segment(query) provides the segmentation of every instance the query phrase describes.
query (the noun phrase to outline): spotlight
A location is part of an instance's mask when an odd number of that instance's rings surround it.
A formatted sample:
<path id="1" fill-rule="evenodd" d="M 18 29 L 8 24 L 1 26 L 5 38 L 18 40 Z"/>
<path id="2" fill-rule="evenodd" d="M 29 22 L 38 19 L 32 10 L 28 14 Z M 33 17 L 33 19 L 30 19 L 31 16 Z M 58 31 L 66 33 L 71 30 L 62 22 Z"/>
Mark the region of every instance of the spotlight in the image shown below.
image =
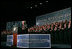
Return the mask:
<path id="1" fill-rule="evenodd" d="M 37 25 L 39 25 L 38 21 L 36 24 Z"/>
<path id="2" fill-rule="evenodd" d="M 34 6 L 37 7 L 37 5 Z"/>
<path id="3" fill-rule="evenodd" d="M 13 33 L 17 33 L 18 31 L 18 27 L 15 25 L 13 25 L 13 30 L 12 31 Z"/>
<path id="4" fill-rule="evenodd" d="M 39 4 L 42 5 L 42 3 Z"/>
<path id="5" fill-rule="evenodd" d="M 16 27 L 14 27 L 13 31 L 16 31 Z"/>
<path id="6" fill-rule="evenodd" d="M 34 7 L 29 7 L 32 9 Z"/>
<path id="7" fill-rule="evenodd" d="M 47 0 L 46 2 L 48 2 Z"/>

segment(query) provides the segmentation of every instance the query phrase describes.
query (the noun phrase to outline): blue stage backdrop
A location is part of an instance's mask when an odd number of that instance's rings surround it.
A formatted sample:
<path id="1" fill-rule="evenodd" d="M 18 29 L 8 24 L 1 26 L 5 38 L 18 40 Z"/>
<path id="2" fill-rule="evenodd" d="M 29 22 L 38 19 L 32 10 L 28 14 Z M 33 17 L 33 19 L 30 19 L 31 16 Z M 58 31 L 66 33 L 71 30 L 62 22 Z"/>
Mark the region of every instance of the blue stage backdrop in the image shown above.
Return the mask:
<path id="1" fill-rule="evenodd" d="M 18 35 L 17 38 L 17 47 L 24 48 L 51 48 L 51 41 L 50 37 L 51 39 L 50 34 L 25 34 L 23 35 Z"/>
<path id="2" fill-rule="evenodd" d="M 24 34 L 20 35 L 17 35 L 17 47 L 22 48 L 29 48 L 29 34 Z"/>
<path id="3" fill-rule="evenodd" d="M 51 48 L 51 43 L 50 34 L 30 34 L 29 39 L 29 47 L 32 48 Z"/>
<path id="4" fill-rule="evenodd" d="M 7 40 L 6 45 L 8 46 L 12 46 L 13 44 L 13 35 L 7 35 Z"/>
<path id="5" fill-rule="evenodd" d="M 17 35 L 17 47 L 20 48 L 51 48 L 51 39 L 50 34 L 19 34 L 21 35 Z M 13 35 L 7 35 L 7 46 L 12 46 L 13 44 Z"/>

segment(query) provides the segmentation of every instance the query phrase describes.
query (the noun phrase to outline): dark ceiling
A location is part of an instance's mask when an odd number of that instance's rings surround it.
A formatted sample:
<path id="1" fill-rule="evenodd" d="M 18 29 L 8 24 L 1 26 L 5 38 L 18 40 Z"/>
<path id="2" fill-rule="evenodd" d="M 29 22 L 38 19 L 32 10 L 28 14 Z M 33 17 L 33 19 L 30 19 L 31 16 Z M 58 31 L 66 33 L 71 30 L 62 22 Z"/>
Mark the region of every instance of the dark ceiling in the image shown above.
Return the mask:
<path id="1" fill-rule="evenodd" d="M 52 1 L 45 0 L 43 1 L 38 1 L 40 0 L 36 1 L 30 1 L 32 0 L 28 1 L 30 0 L 26 0 L 21 2 L 19 1 L 2 1 L 1 4 L 2 11 L 0 12 L 4 15 L 1 16 L 5 16 L 3 18 L 7 17 L 10 18 L 16 17 L 19 18 L 17 17 L 22 18 L 23 17 L 27 19 L 27 18 L 31 17 L 29 18 L 34 17 L 48 13 L 49 13 L 59 10 L 70 7 L 71 6 L 71 2 L 69 1 L 54 1 L 56 0 Z M 47 1 L 47 2 L 46 3 L 46 1 Z M 41 3 L 43 4 L 40 4 Z M 38 6 L 35 6 L 36 5 Z"/>
<path id="2" fill-rule="evenodd" d="M 71 1 L 58 1 L 60 0 L 56 1 L 55 0 L 53 1 L 47 0 L 41 1 L 43 0 L 38 1 L 40 0 L 36 1 L 32 0 L 34 1 L 29 0 L 26 0 L 22 1 L 4 1 L 0 2 L 1 6 L 0 7 L 1 9 L 0 14 L 1 12 L 0 16 L 1 14 L 0 18 L 1 16 L 1 21 L 6 23 L 8 21 L 17 21 L 18 19 L 18 21 L 22 20 L 31 21 L 27 23 L 33 23 L 35 24 L 35 21 L 36 16 L 39 16 L 44 14 L 49 13 L 63 9 L 70 7 L 71 7 Z M 3 24 L 4 24 L 4 23 L 3 22 Z M 33 21 L 34 21 L 34 22 L 33 22 Z"/>

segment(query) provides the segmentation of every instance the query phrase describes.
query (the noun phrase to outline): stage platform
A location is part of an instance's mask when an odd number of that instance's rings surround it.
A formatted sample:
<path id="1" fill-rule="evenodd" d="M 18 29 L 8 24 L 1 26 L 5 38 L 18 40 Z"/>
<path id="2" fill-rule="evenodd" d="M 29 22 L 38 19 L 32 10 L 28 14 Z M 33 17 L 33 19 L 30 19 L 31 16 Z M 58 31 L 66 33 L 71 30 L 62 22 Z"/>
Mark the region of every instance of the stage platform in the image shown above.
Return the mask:
<path id="1" fill-rule="evenodd" d="M 65 44 L 51 44 L 51 48 L 71 48 L 71 45 Z M 1 47 L 4 48 L 14 48 L 12 47 L 6 46 L 6 42 L 1 42 Z M 16 48 L 18 47 L 13 47 Z"/>

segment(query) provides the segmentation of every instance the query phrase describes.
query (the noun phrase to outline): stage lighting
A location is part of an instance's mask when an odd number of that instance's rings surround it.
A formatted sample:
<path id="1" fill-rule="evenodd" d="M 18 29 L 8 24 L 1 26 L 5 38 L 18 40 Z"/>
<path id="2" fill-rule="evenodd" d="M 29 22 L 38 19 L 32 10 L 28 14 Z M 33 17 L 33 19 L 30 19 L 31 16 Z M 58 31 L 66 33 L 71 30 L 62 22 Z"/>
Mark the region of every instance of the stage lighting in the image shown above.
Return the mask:
<path id="1" fill-rule="evenodd" d="M 46 2 L 48 2 L 47 0 Z"/>
<path id="2" fill-rule="evenodd" d="M 18 28 L 15 24 L 13 27 L 13 33 L 17 33 L 18 32 Z"/>
<path id="3" fill-rule="evenodd" d="M 42 5 L 42 3 L 39 4 Z"/>
<path id="4" fill-rule="evenodd" d="M 13 31 L 16 31 L 16 27 L 14 27 Z"/>
<path id="5" fill-rule="evenodd" d="M 34 7 L 29 7 L 32 9 Z"/>
<path id="6" fill-rule="evenodd" d="M 37 5 L 34 6 L 37 7 Z"/>
<path id="7" fill-rule="evenodd" d="M 39 23 L 36 23 L 36 25 L 39 25 Z"/>

